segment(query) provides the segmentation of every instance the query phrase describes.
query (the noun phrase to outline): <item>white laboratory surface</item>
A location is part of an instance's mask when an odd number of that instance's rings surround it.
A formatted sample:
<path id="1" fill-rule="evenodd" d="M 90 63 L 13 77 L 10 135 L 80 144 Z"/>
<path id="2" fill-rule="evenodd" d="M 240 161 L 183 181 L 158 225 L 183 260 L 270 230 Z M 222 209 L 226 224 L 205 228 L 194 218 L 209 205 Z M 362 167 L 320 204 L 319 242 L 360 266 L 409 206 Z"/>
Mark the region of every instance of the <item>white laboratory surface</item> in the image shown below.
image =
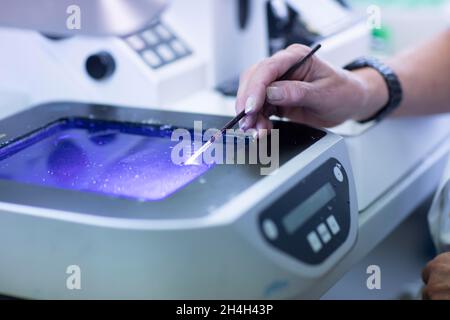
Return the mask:
<path id="1" fill-rule="evenodd" d="M 244 29 L 236 23 L 237 2 L 213 0 L 175 1 L 164 11 L 160 22 L 146 29 L 124 37 L 95 37 L 83 36 L 54 40 L 34 31 L 0 27 L 0 120 L 29 108 L 44 103 L 59 101 L 81 102 L 195 113 L 209 115 L 234 116 L 234 98 L 216 90 L 229 80 L 232 85 L 242 70 L 270 54 L 269 49 L 279 43 L 280 39 L 270 39 L 265 1 L 254 1 Z M 224 291 L 209 291 L 210 297 L 194 289 L 197 284 L 191 283 L 192 298 L 319 298 L 398 227 L 413 211 L 434 193 L 442 177 L 450 149 L 450 115 L 424 117 L 389 119 L 357 134 L 337 128 L 327 131 L 327 148 L 341 155 L 354 185 L 352 203 L 355 232 L 341 248 L 341 252 L 316 269 L 303 268 L 298 291 L 282 284 L 275 296 L 267 296 L 242 288 L 228 288 Z M 324 37 L 319 39 L 323 46 L 319 56 L 339 66 L 369 52 L 369 35 L 365 24 L 332 1 L 322 1 L 336 20 L 314 26 Z M 8 292 L 0 285 L 0 293 L 30 297 L 54 297 L 58 291 L 20 289 L 20 282 L 9 283 Z M 313 4 L 302 8 L 302 1 L 290 0 L 290 10 L 302 10 L 306 20 L 313 24 L 322 13 Z M 87 59 L 114 58 L 114 67 L 105 66 L 105 72 L 96 79 L 95 71 L 87 70 Z M 301 161 L 318 166 L 320 155 L 314 153 L 313 147 L 298 164 L 299 168 L 308 168 L 298 175 L 303 177 L 313 170 Z M 314 251 L 320 251 L 322 243 L 312 234 L 308 234 L 308 240 Z M 281 252 L 269 256 L 287 263 L 289 271 L 295 265 Z M 246 210 L 245 201 L 233 201 L 237 214 Z M 323 226 L 318 226 L 317 231 L 324 243 L 329 241 Z M 331 219 L 326 221 L 330 230 L 337 233 L 339 227 Z M 274 226 L 269 223 L 264 226 L 269 238 L 275 233 Z M 172 298 L 167 288 L 158 288 L 163 298 Z M 201 14 L 190 9 L 194 6 L 204 8 Z M 9 276 L 0 266 L 0 278 Z M 222 286 L 219 273 L 214 286 Z M 129 296 L 146 297 L 144 291 Z M 278 184 L 273 180 L 267 180 L 274 186 Z M 255 236 L 250 242 L 262 240 Z M 281 17 L 284 8 L 278 8 Z M 8 247 L 14 251 L 14 242 Z"/>

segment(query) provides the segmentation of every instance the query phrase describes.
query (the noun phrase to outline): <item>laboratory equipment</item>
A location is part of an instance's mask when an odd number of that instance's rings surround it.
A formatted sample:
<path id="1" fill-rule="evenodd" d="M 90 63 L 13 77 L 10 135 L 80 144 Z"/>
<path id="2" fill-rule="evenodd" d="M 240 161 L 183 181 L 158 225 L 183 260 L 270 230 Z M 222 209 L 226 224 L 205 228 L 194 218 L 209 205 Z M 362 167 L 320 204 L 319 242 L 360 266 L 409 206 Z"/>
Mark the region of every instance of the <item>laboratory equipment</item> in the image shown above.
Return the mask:
<path id="1" fill-rule="evenodd" d="M 186 163 L 195 162 L 196 158 L 203 152 L 207 149 L 210 144 L 214 143 L 218 136 L 222 135 L 227 131 L 225 130 L 231 129 L 240 121 L 246 116 L 245 110 L 243 110 L 231 120 L 227 123 L 225 125 L 217 134 L 211 137 L 211 139 L 194 154 L 190 157 Z M 289 80 L 296 71 L 303 65 L 322 47 L 318 44 L 306 55 L 298 61 L 285 72 L 279 79 L 278 81 Z"/>
<path id="2" fill-rule="evenodd" d="M 332 133 L 286 122 L 277 122 L 275 126 L 280 130 L 280 166 L 273 175 L 261 176 L 258 165 L 176 166 L 167 158 L 174 143 L 169 137 L 173 128 L 189 128 L 198 116 L 194 114 L 74 103 L 53 103 L 34 107 L 0 121 L 3 134 L 0 139 L 0 250 L 2 257 L 0 289 L 3 294 L 20 297 L 47 298 L 261 298 L 283 298 L 294 297 L 310 290 L 354 245 L 357 234 L 357 207 L 352 172 L 344 140 Z M 82 290 L 68 290 L 65 282 L 66 268 L 76 264 L 82 271 Z M 205 127 L 221 126 L 227 117 L 205 116 Z"/>
<path id="3" fill-rule="evenodd" d="M 209 126 L 219 128 L 233 115 L 238 75 L 249 66 L 292 42 L 324 44 L 319 56 L 339 67 L 368 52 L 370 37 L 365 21 L 337 1 L 271 1 L 175 0 L 155 19 L 162 5 L 144 18 L 131 1 L 119 2 L 130 7 L 120 12 L 122 18 L 139 17 L 119 31 L 114 28 L 75 30 L 66 33 L 61 24 L 32 26 L 2 7 L 0 23 L 10 27 L 1 29 L 0 74 L 0 144 L 11 143 L 11 139 L 23 146 L 30 142 L 25 136 L 33 131 L 42 139 L 42 130 L 57 129 L 51 136 L 1 161 L 15 170 L 3 169 L 0 192 L 1 242 L 0 293 L 29 298 L 49 297 L 192 298 L 281 298 L 285 297 L 318 298 L 399 225 L 414 209 L 434 192 L 441 178 L 449 149 L 450 118 L 445 116 L 386 120 L 359 135 L 332 129 L 336 133 L 345 133 L 345 138 L 329 132 L 283 123 L 308 141 L 283 149 L 288 161 L 283 161 L 278 175 L 265 177 L 258 176 L 247 166 L 217 166 L 188 173 L 186 179 L 158 192 L 141 194 L 134 188 L 116 184 L 113 188 L 77 184 L 70 180 L 74 173 L 64 166 L 66 157 L 77 159 L 84 147 L 106 149 L 101 164 L 108 165 L 122 149 L 121 140 L 125 137 L 145 143 L 152 141 L 144 129 L 169 125 L 191 128 L 194 120 L 206 120 Z M 346 191 L 329 184 L 335 178 L 337 187 L 348 185 L 349 206 L 347 231 L 340 217 L 323 217 L 318 211 L 328 210 L 328 202 L 345 203 Z M 66 290 L 67 268 L 70 264 L 81 267 L 83 291 Z M 133 178 L 140 182 L 139 158 L 135 158 L 133 174 L 124 179 L 98 170 L 103 182 L 110 178 L 120 183 Z M 20 167 L 34 164 L 37 169 L 34 176 L 24 175 Z M 233 185 L 228 192 L 214 193 L 214 188 Z M 80 101 L 85 103 L 41 104 L 49 101 Z M 90 126 L 107 129 L 107 133 L 85 130 Z M 130 134 L 125 123 L 132 123 L 139 128 Z M 20 99 L 9 100 L 9 92 L 19 92 Z M 80 7 L 83 12 L 92 10 L 87 1 Z M 81 169 L 92 163 L 81 157 Z M 74 137 L 76 142 L 64 141 L 66 134 Z M 282 215 L 272 216 L 274 208 L 280 208 Z M 38 156 L 29 164 L 28 152 Z M 14 27 L 27 27 L 42 31 L 22 30 Z M 307 221 L 297 213 L 306 211 Z M 57 170 L 44 171 L 45 164 Z M 171 144 L 162 137 L 160 145 Z M 292 188 L 303 194 L 289 194 Z M 301 256 L 299 247 L 309 255 Z M 81 36 L 65 37 L 78 32 Z M 123 161 L 113 164 L 122 168 Z M 56 127 L 48 126 L 60 120 Z"/>
<path id="4" fill-rule="evenodd" d="M 58 37 L 84 34 L 89 35 L 107 36 L 114 35 L 126 35 L 136 30 L 146 28 L 166 8 L 167 0 L 111 0 L 107 1 L 95 0 L 36 0 L 31 2 L 26 0 L 3 0 L 0 15 L 0 22 L 2 26 L 35 30 L 52 37 Z M 70 18 L 79 18 L 79 22 L 74 21 Z"/>

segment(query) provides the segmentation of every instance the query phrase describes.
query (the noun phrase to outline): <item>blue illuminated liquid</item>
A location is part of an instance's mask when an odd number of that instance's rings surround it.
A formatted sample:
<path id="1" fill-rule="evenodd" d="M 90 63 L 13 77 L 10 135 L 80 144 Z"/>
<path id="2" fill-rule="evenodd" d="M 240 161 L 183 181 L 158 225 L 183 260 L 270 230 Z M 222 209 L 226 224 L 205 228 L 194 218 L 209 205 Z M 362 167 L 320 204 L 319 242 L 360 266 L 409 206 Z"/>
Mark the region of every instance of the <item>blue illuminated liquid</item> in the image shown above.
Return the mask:
<path id="1" fill-rule="evenodd" d="M 24 183 L 64 189 L 92 192 L 121 197 L 133 198 L 142 201 L 155 201 L 167 197 L 188 184 L 211 168 L 205 164 L 190 166 L 181 166 L 173 163 L 171 157 L 172 148 L 179 142 L 170 140 L 170 131 L 155 128 L 123 127 L 117 123 L 112 125 L 104 122 L 99 125 L 92 121 L 79 119 L 74 122 L 68 122 L 61 125 L 55 125 L 0 151 L 0 178 Z"/>

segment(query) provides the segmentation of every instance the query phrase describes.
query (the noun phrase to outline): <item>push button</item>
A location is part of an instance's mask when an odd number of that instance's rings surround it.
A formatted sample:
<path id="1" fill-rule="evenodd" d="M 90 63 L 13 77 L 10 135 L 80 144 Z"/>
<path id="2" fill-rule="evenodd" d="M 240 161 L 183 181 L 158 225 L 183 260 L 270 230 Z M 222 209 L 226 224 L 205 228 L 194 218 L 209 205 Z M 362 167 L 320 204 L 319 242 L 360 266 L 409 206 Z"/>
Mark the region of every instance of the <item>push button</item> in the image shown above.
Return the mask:
<path id="1" fill-rule="evenodd" d="M 145 61 L 153 67 L 158 67 L 162 62 L 158 55 L 153 51 L 153 50 L 149 49 L 145 51 L 144 51 L 142 55 Z"/>
<path id="2" fill-rule="evenodd" d="M 162 25 L 158 25 L 155 30 L 162 39 L 167 40 L 172 38 L 172 34 L 163 26 Z"/>
<path id="3" fill-rule="evenodd" d="M 166 45 L 163 44 L 158 47 L 158 53 L 165 61 L 166 62 L 173 60 L 175 57 L 175 55 L 171 48 Z"/>
<path id="4" fill-rule="evenodd" d="M 338 165 L 336 165 L 333 170 L 333 172 L 337 181 L 342 182 L 344 181 L 344 177 L 341 169 Z"/>
<path id="5" fill-rule="evenodd" d="M 268 219 L 263 221 L 263 226 L 262 224 L 263 230 L 268 239 L 272 240 L 272 241 L 277 239 L 278 237 L 278 229 L 275 223 L 271 220 Z"/>
<path id="6" fill-rule="evenodd" d="M 147 30 L 141 34 L 143 38 L 144 38 L 148 45 L 153 46 L 159 43 L 159 40 L 157 35 L 151 30 Z"/>
<path id="7" fill-rule="evenodd" d="M 326 226 L 324 223 L 321 223 L 317 228 L 317 232 L 318 232 L 322 240 L 325 244 L 329 242 L 331 239 L 331 235 Z"/>
<path id="8" fill-rule="evenodd" d="M 186 48 L 180 41 L 176 40 L 175 40 L 171 42 L 171 46 L 174 51 L 180 56 L 182 56 L 186 54 L 188 50 Z"/>
<path id="9" fill-rule="evenodd" d="M 137 51 L 141 51 L 141 50 L 145 49 L 146 45 L 144 41 L 137 35 L 135 35 L 127 38 L 127 41 L 131 47 Z"/>
<path id="10" fill-rule="evenodd" d="M 326 220 L 328 226 L 333 234 L 334 235 L 335 235 L 340 232 L 340 227 L 335 218 L 332 214 L 331 216 L 330 215 Z"/>
<path id="11" fill-rule="evenodd" d="M 318 236 L 316 233 L 317 232 L 312 231 L 307 235 L 307 239 L 313 251 L 317 253 L 318 252 L 322 249 L 322 245 Z"/>

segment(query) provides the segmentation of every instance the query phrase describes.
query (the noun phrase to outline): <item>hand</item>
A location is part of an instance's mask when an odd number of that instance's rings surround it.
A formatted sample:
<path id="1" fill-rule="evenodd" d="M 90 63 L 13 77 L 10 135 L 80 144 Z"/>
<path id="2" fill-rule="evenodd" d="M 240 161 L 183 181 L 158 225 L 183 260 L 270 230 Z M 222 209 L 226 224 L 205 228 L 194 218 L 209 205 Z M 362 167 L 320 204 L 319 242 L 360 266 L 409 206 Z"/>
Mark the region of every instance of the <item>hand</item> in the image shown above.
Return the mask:
<path id="1" fill-rule="evenodd" d="M 318 127 L 333 127 L 351 118 L 362 119 L 372 115 L 387 102 L 387 90 L 382 78 L 374 69 L 362 69 L 355 72 L 351 72 L 335 68 L 314 56 L 305 63 L 294 75 L 290 81 L 277 81 L 288 69 L 304 56 L 310 52 L 311 48 L 301 45 L 293 45 L 252 67 L 241 76 L 236 105 L 236 110 L 239 114 L 245 108 L 247 115 L 241 122 L 241 128 L 245 130 L 252 128 L 269 130 L 273 127 L 268 117 L 274 115 Z"/>
<path id="2" fill-rule="evenodd" d="M 422 273 L 422 277 L 424 282 L 426 286 L 423 290 L 423 299 L 440 300 L 450 300 L 450 253 L 445 253 L 440 255 L 430 262 L 426 266 Z"/>

